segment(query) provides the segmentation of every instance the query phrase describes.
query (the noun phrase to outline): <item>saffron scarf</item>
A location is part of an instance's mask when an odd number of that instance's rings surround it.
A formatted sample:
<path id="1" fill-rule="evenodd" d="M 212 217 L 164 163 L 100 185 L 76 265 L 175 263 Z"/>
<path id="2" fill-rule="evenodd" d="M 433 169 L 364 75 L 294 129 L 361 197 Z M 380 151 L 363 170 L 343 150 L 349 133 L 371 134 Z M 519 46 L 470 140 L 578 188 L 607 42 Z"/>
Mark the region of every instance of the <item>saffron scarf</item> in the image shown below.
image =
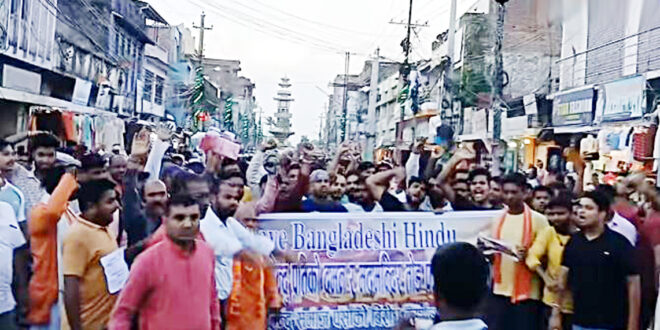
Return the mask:
<path id="1" fill-rule="evenodd" d="M 520 260 L 515 264 L 514 275 L 514 286 L 511 298 L 512 303 L 515 303 L 529 299 L 532 285 L 533 274 L 527 267 L 524 260 Z M 531 209 L 525 204 L 523 214 L 523 228 L 522 245 L 527 249 L 529 249 L 533 243 L 532 218 Z M 502 280 L 501 267 L 501 254 L 494 254 L 493 273 L 495 283 L 499 284 Z M 499 219 L 493 235 L 495 239 L 501 239 L 501 231 L 508 213 L 506 210 Z"/>

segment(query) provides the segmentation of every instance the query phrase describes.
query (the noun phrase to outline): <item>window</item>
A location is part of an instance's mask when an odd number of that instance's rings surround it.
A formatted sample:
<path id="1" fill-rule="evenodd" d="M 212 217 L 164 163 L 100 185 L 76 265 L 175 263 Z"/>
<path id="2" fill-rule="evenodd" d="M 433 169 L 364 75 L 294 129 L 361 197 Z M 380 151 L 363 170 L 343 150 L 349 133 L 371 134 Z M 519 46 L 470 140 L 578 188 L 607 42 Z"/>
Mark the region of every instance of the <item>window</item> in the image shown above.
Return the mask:
<path id="1" fill-rule="evenodd" d="M 154 75 L 151 71 L 145 70 L 144 84 L 143 93 L 143 99 L 149 101 L 147 102 L 152 102 L 152 87 L 153 85 Z"/>
<path id="2" fill-rule="evenodd" d="M 155 93 L 155 95 L 154 102 L 159 105 L 162 105 L 163 101 L 163 90 L 164 80 L 161 76 L 156 76 Z"/>
<path id="3" fill-rule="evenodd" d="M 124 56 L 125 37 L 122 34 L 119 41 L 119 51 L 118 55 L 120 56 Z"/>
<path id="4" fill-rule="evenodd" d="M 120 36 L 119 32 L 115 32 L 115 54 L 118 55 L 119 55 L 119 48 Z"/>

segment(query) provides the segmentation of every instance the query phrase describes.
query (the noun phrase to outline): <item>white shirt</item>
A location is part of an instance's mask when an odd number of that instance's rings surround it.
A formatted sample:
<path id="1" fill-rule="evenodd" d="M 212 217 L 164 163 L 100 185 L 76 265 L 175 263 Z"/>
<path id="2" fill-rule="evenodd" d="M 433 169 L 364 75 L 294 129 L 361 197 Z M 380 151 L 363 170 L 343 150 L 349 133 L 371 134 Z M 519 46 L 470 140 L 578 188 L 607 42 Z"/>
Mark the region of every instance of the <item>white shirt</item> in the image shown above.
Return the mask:
<path id="1" fill-rule="evenodd" d="M 26 211 L 25 198 L 22 192 L 15 186 L 6 180 L 4 180 L 4 185 L 0 187 L 0 202 L 6 202 L 12 206 L 18 222 L 26 221 Z"/>
<path id="2" fill-rule="evenodd" d="M 13 276 L 13 259 L 14 249 L 15 249 L 27 243 L 19 226 L 13 209 L 11 205 L 5 202 L 0 202 L 0 313 L 4 313 L 13 310 L 16 304 L 11 287 Z"/>
<path id="3" fill-rule="evenodd" d="M 623 217 L 619 214 L 615 212 L 612 220 L 607 223 L 608 228 L 622 235 L 630 242 L 632 246 L 635 246 L 637 241 L 637 231 L 634 225 L 629 221 Z"/>
<path id="4" fill-rule="evenodd" d="M 444 321 L 434 325 L 428 330 L 484 330 L 488 329 L 487 325 L 480 319 L 475 318 L 473 319 L 462 320 L 456 321 Z"/>
<path id="5" fill-rule="evenodd" d="M 215 270 L 216 285 L 219 299 L 223 300 L 228 298 L 232 288 L 233 276 L 232 268 L 234 255 L 244 249 L 249 249 L 266 256 L 270 255 L 273 251 L 275 247 L 273 242 L 265 236 L 259 235 L 248 230 L 240 223 L 232 217 L 227 219 L 226 224 L 221 221 L 212 208 L 209 208 L 205 216 L 201 221 L 200 226 L 200 230 L 205 240 L 212 248 L 216 257 Z"/>

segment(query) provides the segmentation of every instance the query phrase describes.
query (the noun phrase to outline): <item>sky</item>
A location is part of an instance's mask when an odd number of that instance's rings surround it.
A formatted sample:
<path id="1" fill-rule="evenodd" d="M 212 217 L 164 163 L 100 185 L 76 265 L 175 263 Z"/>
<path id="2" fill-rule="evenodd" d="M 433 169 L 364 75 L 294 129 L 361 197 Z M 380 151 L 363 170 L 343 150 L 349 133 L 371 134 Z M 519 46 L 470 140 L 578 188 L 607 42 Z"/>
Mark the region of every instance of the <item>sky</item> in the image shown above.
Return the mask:
<path id="1" fill-rule="evenodd" d="M 344 52 L 351 51 L 349 73 L 358 74 L 378 46 L 382 56 L 392 60 L 403 61 L 403 53 L 399 45 L 407 31 L 404 25 L 390 24 L 390 21 L 407 22 L 409 0 L 149 0 L 150 4 L 172 25 L 182 24 L 191 29 L 194 22 L 198 26 L 202 10 L 206 13 L 206 25 L 212 25 L 214 29 L 205 32 L 205 56 L 211 58 L 233 59 L 240 60 L 242 70 L 239 74 L 251 79 L 256 86 L 255 91 L 257 103 L 262 108 L 264 117 L 272 115 L 276 109 L 276 103 L 273 99 L 278 89 L 280 78 L 286 76 L 291 79 L 294 101 L 291 107 L 293 130 L 296 134 L 289 140 L 295 144 L 304 135 L 313 140 L 318 137 L 321 114 L 327 103 L 328 95 L 332 89 L 329 85 L 336 75 L 344 72 Z M 412 38 L 412 60 L 431 57 L 431 41 L 448 27 L 450 0 L 413 0 L 413 22 L 428 23 L 428 27 L 417 29 Z M 476 0 L 458 0 L 459 13 L 474 5 Z M 193 35 L 198 36 L 198 30 L 193 29 Z"/>

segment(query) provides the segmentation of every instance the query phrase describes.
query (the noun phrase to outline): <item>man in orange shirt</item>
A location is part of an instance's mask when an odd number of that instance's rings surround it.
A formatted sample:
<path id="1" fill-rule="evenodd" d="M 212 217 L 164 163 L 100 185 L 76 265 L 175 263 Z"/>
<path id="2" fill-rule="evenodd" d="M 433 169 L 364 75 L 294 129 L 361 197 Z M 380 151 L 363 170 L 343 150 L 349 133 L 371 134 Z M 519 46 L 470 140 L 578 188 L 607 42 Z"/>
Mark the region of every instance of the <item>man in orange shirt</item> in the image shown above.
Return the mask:
<path id="1" fill-rule="evenodd" d="M 117 296 L 115 292 L 111 293 L 106 281 L 106 276 L 100 259 L 118 249 L 116 237 L 108 226 L 113 220 L 113 214 L 118 208 L 117 196 L 114 183 L 106 179 L 89 181 L 81 186 L 78 196 L 79 205 L 83 215 L 70 227 L 68 233 L 63 242 L 63 251 L 62 264 L 64 279 L 64 299 L 67 317 L 63 323 L 63 329 L 79 330 L 84 329 L 102 329 L 106 327 Z"/>
<path id="2" fill-rule="evenodd" d="M 69 171 L 65 174 L 64 168 L 58 167 L 49 170 L 49 175 L 45 176 L 44 185 L 49 196 L 46 202 L 38 204 L 32 209 L 29 230 L 33 263 L 32 269 L 33 273 L 29 286 L 29 297 L 30 307 L 28 313 L 28 320 L 36 329 L 60 329 L 61 325 L 60 308 L 58 301 L 59 292 L 61 288 L 58 273 L 61 272 L 58 265 L 61 242 L 57 243 L 59 235 L 60 241 L 64 234 L 61 229 L 62 225 L 69 225 L 59 222 L 72 220 L 61 220 L 68 209 L 69 200 L 78 187 L 74 171 Z"/>

